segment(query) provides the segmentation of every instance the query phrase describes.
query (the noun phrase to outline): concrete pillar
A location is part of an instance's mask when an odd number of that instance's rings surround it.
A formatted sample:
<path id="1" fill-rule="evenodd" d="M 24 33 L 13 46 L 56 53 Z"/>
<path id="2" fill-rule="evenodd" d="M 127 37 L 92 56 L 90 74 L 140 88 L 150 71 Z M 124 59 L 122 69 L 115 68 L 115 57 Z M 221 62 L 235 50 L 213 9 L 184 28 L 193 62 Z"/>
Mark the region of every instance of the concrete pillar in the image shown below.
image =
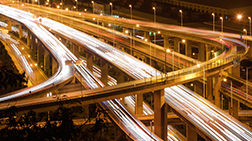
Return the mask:
<path id="1" fill-rule="evenodd" d="M 124 74 L 121 70 L 117 69 L 116 76 L 117 74 L 117 84 L 123 83 L 124 81 Z"/>
<path id="2" fill-rule="evenodd" d="M 236 65 L 238 66 L 232 67 L 232 75 L 236 76 L 236 77 L 240 78 L 240 65 Z"/>
<path id="3" fill-rule="evenodd" d="M 78 46 L 74 44 L 73 45 L 73 53 L 78 59 L 79 57 L 79 46 Z"/>
<path id="4" fill-rule="evenodd" d="M 178 38 L 174 38 L 174 51 L 177 51 L 178 53 L 178 46 L 180 39 Z"/>
<path id="5" fill-rule="evenodd" d="M 207 100 L 211 102 L 212 103 L 214 103 L 213 98 L 213 79 L 210 75 L 208 78 L 207 76 L 207 80 L 206 91 L 207 89 L 206 94 Z"/>
<path id="6" fill-rule="evenodd" d="M 235 118 L 238 119 L 239 104 L 239 102 L 237 100 L 233 99 L 232 102 L 233 100 L 233 104 L 231 108 L 231 99 L 229 102 L 229 114 Z"/>
<path id="7" fill-rule="evenodd" d="M 210 56 L 210 52 L 208 52 L 212 50 L 209 50 L 209 48 L 208 44 L 205 44 L 205 48 L 206 52 L 205 51 L 206 55 L 206 61 L 208 61 L 210 57 L 209 54 Z"/>
<path id="8" fill-rule="evenodd" d="M 205 43 L 200 43 L 199 48 L 198 60 L 203 62 L 204 60 L 205 62 Z"/>
<path id="9" fill-rule="evenodd" d="M 93 55 L 92 54 L 87 52 L 86 54 L 87 66 L 87 67 L 90 71 L 91 72 L 93 73 Z"/>
<path id="10" fill-rule="evenodd" d="M 66 45 L 66 39 L 62 38 L 61 39 L 62 44 Z"/>
<path id="11" fill-rule="evenodd" d="M 186 125 L 186 133 L 187 141 L 197 141 L 197 132 L 190 127 L 191 126 Z"/>
<path id="12" fill-rule="evenodd" d="M 32 51 L 35 45 L 35 36 L 33 34 L 31 37 L 31 46 L 30 48 Z"/>
<path id="13" fill-rule="evenodd" d="M 149 32 L 144 32 L 144 39 L 147 39 L 148 43 L 150 41 L 150 37 Z"/>
<path id="14" fill-rule="evenodd" d="M 135 114 L 138 115 L 143 115 L 143 94 L 136 94 L 135 97 Z"/>
<path id="15" fill-rule="evenodd" d="M 8 31 L 12 31 L 11 27 L 12 25 L 12 24 L 11 20 L 7 20 L 7 29 Z"/>
<path id="16" fill-rule="evenodd" d="M 219 74 L 215 75 L 215 84 L 214 91 L 215 101 L 215 105 L 220 108 L 221 104 L 220 106 L 220 95 L 221 81 L 222 81 L 221 78 L 221 71 Z"/>
<path id="17" fill-rule="evenodd" d="M 188 40 L 186 42 L 186 50 L 185 48 L 186 52 L 185 50 L 187 56 L 190 57 L 191 57 L 192 53 L 192 46 L 191 48 L 192 41 Z"/>
<path id="18" fill-rule="evenodd" d="M 102 81 L 104 85 L 107 86 L 108 86 L 108 63 L 106 62 L 102 59 L 100 59 L 101 68 L 100 66 L 101 70 L 101 83 Z"/>
<path id="19" fill-rule="evenodd" d="M 155 134 L 165 141 L 167 141 L 167 105 L 165 104 L 164 93 L 164 89 L 153 92 L 155 93 L 154 94 L 154 124 Z"/>
<path id="20" fill-rule="evenodd" d="M 43 55 L 43 50 L 41 42 L 38 42 L 37 53 L 37 62 L 39 65 L 42 60 L 43 62 L 43 58 L 41 57 L 43 57 L 42 53 Z"/>
<path id="21" fill-rule="evenodd" d="M 31 40 L 31 34 L 29 30 L 27 32 L 27 45 L 30 50 Z"/>
<path id="22" fill-rule="evenodd" d="M 56 73 L 58 68 L 58 64 L 55 58 L 52 58 L 52 75 Z"/>
<path id="23" fill-rule="evenodd" d="M 44 49 L 44 71 L 48 70 L 49 68 L 50 70 L 50 55 L 48 51 L 46 50 L 48 49 Z"/>
<path id="24" fill-rule="evenodd" d="M 22 38 L 23 36 L 23 31 L 22 26 L 23 25 L 19 24 L 19 38 Z"/>
<path id="25" fill-rule="evenodd" d="M 169 37 L 164 35 L 163 34 L 164 42 L 164 48 L 166 49 L 170 48 Z"/>

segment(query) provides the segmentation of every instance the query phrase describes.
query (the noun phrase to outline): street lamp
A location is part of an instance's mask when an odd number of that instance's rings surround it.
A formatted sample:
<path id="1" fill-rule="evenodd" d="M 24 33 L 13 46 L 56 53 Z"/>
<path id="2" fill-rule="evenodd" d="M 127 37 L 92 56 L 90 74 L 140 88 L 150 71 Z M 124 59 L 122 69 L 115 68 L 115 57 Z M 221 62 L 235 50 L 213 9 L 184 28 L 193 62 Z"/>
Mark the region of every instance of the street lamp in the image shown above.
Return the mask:
<path id="1" fill-rule="evenodd" d="M 111 17 L 113 14 L 113 6 L 112 2 L 109 3 L 111 7 Z"/>
<path id="2" fill-rule="evenodd" d="M 248 71 L 252 66 L 248 67 L 246 67 L 246 100 L 248 97 Z"/>
<path id="3" fill-rule="evenodd" d="M 76 11 L 78 11 L 78 0 L 75 0 L 76 4 Z"/>
<path id="4" fill-rule="evenodd" d="M 250 26 L 250 37 L 251 35 L 251 17 L 248 17 Z"/>
<path id="5" fill-rule="evenodd" d="M 94 1 L 91 1 L 92 5 L 93 15 L 94 13 Z"/>
<path id="6" fill-rule="evenodd" d="M 231 84 L 231 110 L 233 108 L 233 104 L 232 91 L 232 81 L 233 80 L 229 81 Z M 224 82 L 227 82 L 228 81 L 225 77 L 224 80 Z"/>
<path id="7" fill-rule="evenodd" d="M 242 19 L 242 15 L 238 14 L 237 17 L 238 20 L 241 20 Z"/>
<path id="8" fill-rule="evenodd" d="M 181 14 L 181 26 L 183 26 L 183 19 L 182 12 L 183 14 L 182 10 L 179 10 L 179 11 Z"/>
<path id="9" fill-rule="evenodd" d="M 245 29 L 242 30 L 246 33 L 244 34 L 247 35 L 247 30 Z M 246 47 L 247 45 L 247 39 L 245 39 Z"/>
<path id="10" fill-rule="evenodd" d="M 131 56 L 132 54 L 132 32 L 129 32 L 127 29 L 125 32 L 126 34 L 130 33 L 130 42 L 131 52 Z"/>
<path id="11" fill-rule="evenodd" d="M 130 3 L 129 8 L 130 8 L 131 20 L 132 18 L 132 5 Z"/>
<path id="12" fill-rule="evenodd" d="M 184 38 L 183 40 L 178 42 L 178 53 L 180 53 L 180 46 L 181 44 L 186 42 L 186 40 Z M 178 58 L 179 68 L 180 66 L 180 57 L 178 57 Z"/>
<path id="13" fill-rule="evenodd" d="M 61 24 L 63 21 L 62 16 L 63 6 L 63 2 L 62 1 L 64 0 L 61 0 L 60 7 L 61 5 Z"/>
<path id="14" fill-rule="evenodd" d="M 172 51 L 169 49 L 167 49 L 167 52 L 171 52 L 172 54 L 172 60 L 173 68 L 172 66 L 173 75 L 173 79 L 174 77 L 174 51 Z"/>
<path id="15" fill-rule="evenodd" d="M 213 19 L 213 31 L 215 31 L 215 13 L 212 13 Z"/>
<path id="16" fill-rule="evenodd" d="M 221 31 L 223 34 L 223 17 L 220 17 L 221 23 Z"/>
<path id="17" fill-rule="evenodd" d="M 154 23 L 156 23 L 156 8 L 155 7 L 151 8 L 154 10 Z"/>

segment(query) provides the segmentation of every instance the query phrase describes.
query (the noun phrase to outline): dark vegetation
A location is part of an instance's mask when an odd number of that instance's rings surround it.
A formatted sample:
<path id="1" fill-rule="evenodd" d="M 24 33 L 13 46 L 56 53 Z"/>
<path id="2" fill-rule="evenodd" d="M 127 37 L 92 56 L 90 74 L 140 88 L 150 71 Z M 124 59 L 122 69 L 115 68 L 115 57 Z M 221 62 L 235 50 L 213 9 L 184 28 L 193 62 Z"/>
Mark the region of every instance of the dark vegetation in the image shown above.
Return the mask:
<path id="1" fill-rule="evenodd" d="M 109 130 L 108 122 L 102 117 L 107 116 L 107 112 L 101 108 L 96 103 L 93 109 L 90 113 L 87 120 L 83 123 L 77 126 L 73 121 L 73 119 L 79 116 L 84 116 L 84 108 L 82 107 L 80 102 L 76 101 L 73 103 L 77 104 L 78 102 L 79 106 L 71 107 L 68 104 L 64 105 L 62 101 L 58 101 L 58 108 L 54 111 L 50 111 L 50 116 L 48 119 L 48 113 L 37 113 L 31 109 L 28 113 L 23 114 L 20 118 L 17 118 L 18 109 L 14 106 L 9 107 L 8 109 L 0 113 L 1 120 L 1 124 L 6 126 L 0 130 L 0 141 L 27 141 L 31 140 L 42 141 L 48 140 L 53 141 L 74 141 L 78 140 L 93 141 L 105 141 L 113 139 L 111 136 L 113 130 Z M 95 118 L 94 124 L 87 124 L 93 119 L 91 118 Z"/>
<path id="2" fill-rule="evenodd" d="M 26 81 L 25 73 L 20 74 L 15 66 L 13 61 L 12 60 L 10 56 L 9 56 L 7 51 L 1 41 L 0 44 L 0 94 L 4 94 L 9 92 L 21 89 L 25 87 L 26 87 L 27 79 Z"/>

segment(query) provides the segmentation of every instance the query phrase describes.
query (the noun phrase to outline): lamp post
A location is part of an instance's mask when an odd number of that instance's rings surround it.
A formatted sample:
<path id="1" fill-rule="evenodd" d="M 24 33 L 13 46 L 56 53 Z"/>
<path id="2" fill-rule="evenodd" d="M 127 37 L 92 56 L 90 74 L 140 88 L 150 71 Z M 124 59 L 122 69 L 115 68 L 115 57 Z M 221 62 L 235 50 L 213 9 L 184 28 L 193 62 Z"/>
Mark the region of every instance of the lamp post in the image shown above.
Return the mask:
<path id="1" fill-rule="evenodd" d="M 244 34 L 247 35 L 247 30 L 245 29 L 242 30 L 246 33 Z M 247 45 L 247 39 L 245 39 L 246 47 Z"/>
<path id="2" fill-rule="evenodd" d="M 251 35 L 251 17 L 248 17 L 249 21 L 250 31 L 250 37 Z"/>
<path id="3" fill-rule="evenodd" d="M 183 40 L 178 42 L 178 53 L 180 53 L 180 47 L 181 43 L 185 43 L 186 41 L 184 38 Z M 178 57 L 178 58 L 179 68 L 180 66 L 180 57 Z"/>
<path id="4" fill-rule="evenodd" d="M 92 10 L 94 15 L 94 1 L 91 1 L 92 5 Z"/>
<path id="5" fill-rule="evenodd" d="M 181 26 L 183 26 L 183 17 L 182 12 L 183 14 L 182 10 L 179 10 L 179 11 L 181 14 Z"/>
<path id="6" fill-rule="evenodd" d="M 129 8 L 130 8 L 131 20 L 132 18 L 132 5 L 130 3 Z"/>
<path id="7" fill-rule="evenodd" d="M 221 23 L 221 31 L 223 34 L 223 17 L 220 17 Z"/>
<path id="8" fill-rule="evenodd" d="M 174 77 L 174 51 L 172 51 L 169 49 L 167 49 L 167 52 L 171 52 L 172 54 L 172 60 L 173 68 L 172 66 L 173 75 L 173 79 Z"/>
<path id="9" fill-rule="evenodd" d="M 75 0 L 76 4 L 76 11 L 78 11 L 78 0 Z"/>
<path id="10" fill-rule="evenodd" d="M 231 84 L 231 110 L 233 108 L 233 104 L 232 91 L 232 81 L 233 80 L 229 81 Z M 224 82 L 227 82 L 228 81 L 225 77 L 224 80 Z"/>
<path id="11" fill-rule="evenodd" d="M 248 97 L 248 71 L 252 66 L 248 67 L 246 67 L 246 100 Z"/>
<path id="12" fill-rule="evenodd" d="M 215 31 L 215 13 L 212 13 L 213 19 L 213 31 Z"/>
<path id="13" fill-rule="evenodd" d="M 60 7 L 61 5 L 61 24 L 63 22 L 62 17 L 63 6 L 63 2 L 62 1 L 64 0 L 61 0 Z"/>
<path id="14" fill-rule="evenodd" d="M 59 9 L 59 7 L 61 6 L 57 5 L 57 9 Z M 59 19 L 59 14 L 58 16 L 58 21 Z"/>
<path id="15" fill-rule="evenodd" d="M 111 17 L 113 14 L 113 6 L 112 2 L 109 3 L 111 7 Z"/>
<path id="16" fill-rule="evenodd" d="M 126 34 L 130 33 L 130 42 L 131 52 L 131 56 L 132 54 L 132 32 L 129 32 L 127 29 L 125 32 Z"/>

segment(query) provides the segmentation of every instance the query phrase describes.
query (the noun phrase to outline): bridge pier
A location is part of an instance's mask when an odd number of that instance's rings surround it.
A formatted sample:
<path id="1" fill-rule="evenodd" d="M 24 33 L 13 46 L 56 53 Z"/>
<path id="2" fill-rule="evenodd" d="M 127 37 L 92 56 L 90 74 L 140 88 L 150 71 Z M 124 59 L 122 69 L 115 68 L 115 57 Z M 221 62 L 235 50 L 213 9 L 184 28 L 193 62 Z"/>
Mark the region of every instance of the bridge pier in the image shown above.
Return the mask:
<path id="1" fill-rule="evenodd" d="M 150 41 L 150 37 L 149 32 L 144 32 L 144 39 L 147 39 L 148 43 Z"/>
<path id="2" fill-rule="evenodd" d="M 27 45 L 30 50 L 31 40 L 31 33 L 28 29 L 27 32 Z"/>
<path id="3" fill-rule="evenodd" d="M 52 59 L 52 75 L 56 73 L 58 68 L 58 64 L 55 58 L 53 56 Z"/>
<path id="4" fill-rule="evenodd" d="M 178 46 L 180 39 L 178 38 L 174 38 L 174 51 L 177 51 L 178 53 Z"/>
<path id="5" fill-rule="evenodd" d="M 79 60 L 79 46 L 78 46 L 74 44 L 72 44 L 73 46 L 73 53 Z"/>
<path id="6" fill-rule="evenodd" d="M 19 26 L 19 38 L 21 39 L 23 36 L 23 32 L 22 25 L 21 24 L 17 25 Z"/>
<path id="7" fill-rule="evenodd" d="M 192 46 L 192 41 L 188 40 L 186 42 L 186 47 L 185 51 L 186 49 L 185 53 L 186 51 L 186 56 L 191 57 L 192 53 L 192 48 L 191 44 Z"/>
<path id="8" fill-rule="evenodd" d="M 155 93 L 154 94 L 154 124 L 155 134 L 161 138 L 165 141 L 167 141 L 167 105 L 165 104 L 164 93 L 164 89 L 153 92 Z"/>
<path id="9" fill-rule="evenodd" d="M 93 55 L 92 54 L 87 52 L 86 54 L 87 68 L 91 71 L 89 72 L 93 73 Z"/>
<path id="10" fill-rule="evenodd" d="M 238 119 L 239 104 L 240 103 L 236 100 L 234 98 L 232 101 L 230 99 L 229 103 L 229 114 L 235 118 Z M 233 102 L 232 104 L 231 106 L 231 102 Z"/>
<path id="11" fill-rule="evenodd" d="M 108 86 L 108 63 L 102 59 L 100 59 L 100 61 L 101 67 L 100 65 L 101 71 L 101 79 L 100 77 L 101 83 L 102 81 L 105 86 Z"/>
<path id="12" fill-rule="evenodd" d="M 213 78 L 214 77 L 211 76 L 207 77 L 207 85 L 206 90 L 207 88 L 206 92 L 206 96 L 207 100 L 211 102 L 212 103 L 214 103 L 213 98 Z"/>
<path id="13" fill-rule="evenodd" d="M 12 27 L 11 29 L 12 26 L 12 24 L 11 20 L 7 20 L 7 29 L 8 31 L 12 31 Z"/>
<path id="14" fill-rule="evenodd" d="M 205 62 L 205 43 L 199 43 L 200 45 L 199 44 L 199 49 L 198 60 L 203 62 L 204 60 Z"/>
<path id="15" fill-rule="evenodd" d="M 47 49 L 45 47 L 44 52 L 44 71 L 51 69 L 50 68 L 50 55 Z"/>
<path id="16" fill-rule="evenodd" d="M 166 49 L 170 48 L 169 37 L 170 36 L 163 35 L 162 36 L 164 39 L 164 48 Z"/>
<path id="17" fill-rule="evenodd" d="M 37 64 L 40 65 L 40 62 L 43 61 L 43 50 L 41 42 L 39 40 L 37 50 Z"/>
<path id="18" fill-rule="evenodd" d="M 220 95 L 221 81 L 222 81 L 221 78 L 222 74 L 221 76 L 221 72 L 220 70 L 219 74 L 215 75 L 215 87 L 214 91 L 215 101 L 215 105 L 220 108 L 221 104 L 220 106 Z"/>
<path id="19" fill-rule="evenodd" d="M 135 97 L 135 114 L 138 115 L 143 115 L 143 94 L 136 94 Z"/>
<path id="20" fill-rule="evenodd" d="M 197 141 L 197 132 L 194 130 L 188 125 L 186 125 L 186 135 L 187 141 Z"/>

